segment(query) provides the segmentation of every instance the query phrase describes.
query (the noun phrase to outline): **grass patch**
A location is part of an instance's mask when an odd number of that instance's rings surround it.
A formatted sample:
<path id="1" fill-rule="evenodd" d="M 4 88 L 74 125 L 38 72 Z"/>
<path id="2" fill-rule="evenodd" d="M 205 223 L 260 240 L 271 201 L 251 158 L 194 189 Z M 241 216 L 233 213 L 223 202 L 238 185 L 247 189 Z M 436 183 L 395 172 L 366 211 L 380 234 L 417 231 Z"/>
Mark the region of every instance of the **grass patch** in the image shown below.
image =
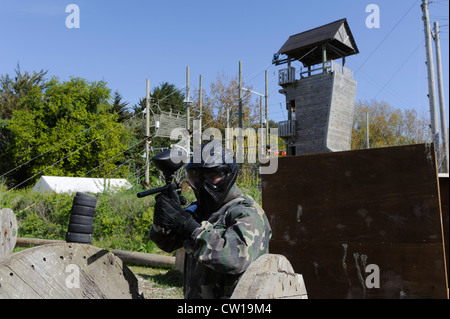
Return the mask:
<path id="1" fill-rule="evenodd" d="M 139 282 L 140 292 L 144 293 L 144 297 L 147 299 L 183 299 L 183 283 L 181 274 L 171 268 L 158 268 L 138 266 L 128 266 L 138 279 Z"/>

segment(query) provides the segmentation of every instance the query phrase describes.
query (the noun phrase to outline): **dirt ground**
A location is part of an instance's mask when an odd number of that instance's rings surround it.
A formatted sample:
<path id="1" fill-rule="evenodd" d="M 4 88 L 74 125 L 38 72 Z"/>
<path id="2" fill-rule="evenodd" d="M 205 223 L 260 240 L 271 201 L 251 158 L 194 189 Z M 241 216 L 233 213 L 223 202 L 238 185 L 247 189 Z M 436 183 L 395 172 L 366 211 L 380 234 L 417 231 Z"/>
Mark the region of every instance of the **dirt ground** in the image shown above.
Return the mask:
<path id="1" fill-rule="evenodd" d="M 154 268 L 150 267 L 128 266 L 138 279 L 139 289 L 141 293 L 143 293 L 145 299 L 183 299 L 182 284 L 182 275 L 178 272 L 172 269 Z"/>

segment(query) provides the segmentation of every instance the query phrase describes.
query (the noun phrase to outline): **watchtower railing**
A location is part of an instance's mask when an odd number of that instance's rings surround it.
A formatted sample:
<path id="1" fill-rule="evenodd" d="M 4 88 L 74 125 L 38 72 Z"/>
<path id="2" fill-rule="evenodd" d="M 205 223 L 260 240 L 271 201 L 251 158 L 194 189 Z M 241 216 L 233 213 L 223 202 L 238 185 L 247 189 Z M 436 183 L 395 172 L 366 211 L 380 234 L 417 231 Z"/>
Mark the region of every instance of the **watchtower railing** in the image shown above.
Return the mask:
<path id="1" fill-rule="evenodd" d="M 291 137 L 295 135 L 295 120 L 286 120 L 288 121 L 283 121 L 278 123 L 278 133 L 280 137 Z"/>
<path id="2" fill-rule="evenodd" d="M 333 60 L 326 62 L 324 66 L 322 63 L 314 66 L 316 66 L 315 68 L 311 68 L 311 67 L 304 71 L 300 71 L 300 76 L 301 78 L 318 74 L 326 73 L 331 72 L 336 72 L 342 74 L 347 77 L 352 78 L 353 78 L 353 72 L 345 67 L 341 65 Z M 279 71 L 279 84 L 281 84 L 289 83 L 288 81 L 281 83 L 281 78 L 287 78 L 280 75 L 282 71 L 286 70 L 287 69 L 283 69 Z M 295 73 L 293 77 L 293 79 L 289 82 L 294 82 L 295 80 Z"/>
<path id="3" fill-rule="evenodd" d="M 295 68 L 293 67 L 290 67 L 282 69 L 279 70 L 278 79 L 278 84 L 281 85 L 282 85 L 295 82 Z"/>

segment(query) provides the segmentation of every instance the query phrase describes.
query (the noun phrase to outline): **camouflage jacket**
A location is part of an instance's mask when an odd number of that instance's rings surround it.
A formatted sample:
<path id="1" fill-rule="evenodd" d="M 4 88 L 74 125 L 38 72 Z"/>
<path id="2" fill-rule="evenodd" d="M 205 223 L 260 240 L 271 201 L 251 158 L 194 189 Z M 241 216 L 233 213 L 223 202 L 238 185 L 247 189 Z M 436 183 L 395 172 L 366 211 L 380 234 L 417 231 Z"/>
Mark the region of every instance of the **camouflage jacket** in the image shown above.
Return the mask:
<path id="1" fill-rule="evenodd" d="M 250 196 L 243 194 L 238 187 L 234 186 L 227 197 L 224 204 L 218 211 L 211 214 L 207 220 L 196 220 L 202 225 L 195 230 L 190 238 L 186 239 L 170 232 L 166 232 L 154 224 L 150 230 L 150 238 L 163 250 L 169 252 L 184 246 L 185 250 L 184 279 L 184 298 L 225 298 L 230 297 L 240 277 L 254 260 L 268 252 L 271 229 L 264 211 Z"/>

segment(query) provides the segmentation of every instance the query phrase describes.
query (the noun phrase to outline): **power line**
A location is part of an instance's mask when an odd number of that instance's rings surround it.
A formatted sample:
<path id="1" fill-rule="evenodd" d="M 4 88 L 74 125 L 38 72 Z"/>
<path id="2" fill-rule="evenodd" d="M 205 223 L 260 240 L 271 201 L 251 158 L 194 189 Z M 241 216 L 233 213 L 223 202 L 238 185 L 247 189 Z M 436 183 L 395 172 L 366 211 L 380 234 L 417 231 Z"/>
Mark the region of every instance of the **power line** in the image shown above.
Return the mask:
<path id="1" fill-rule="evenodd" d="M 367 62 L 373 55 L 383 43 L 397 27 L 414 7 L 415 7 L 417 2 L 419 2 L 419 0 L 416 0 L 413 4 L 406 12 L 397 22 L 391 29 L 388 33 L 379 43 L 375 48 L 364 61 L 358 68 L 354 73 L 356 74 Z"/>
<path id="2" fill-rule="evenodd" d="M 403 62 L 399 67 L 389 79 L 377 93 L 374 98 L 376 98 L 378 95 L 390 82 L 399 72 L 403 67 L 416 52 L 421 46 L 425 41 L 424 39 L 411 53 Z"/>
<path id="3" fill-rule="evenodd" d="M 112 157 L 98 165 L 82 175 L 81 177 L 85 176 L 95 170 L 109 162 L 118 156 L 133 148 L 141 143 L 147 139 L 148 138 L 144 138 L 130 147 Z M 151 137 L 155 135 L 154 133 Z M 107 176 L 108 174 L 104 175 Z"/>

